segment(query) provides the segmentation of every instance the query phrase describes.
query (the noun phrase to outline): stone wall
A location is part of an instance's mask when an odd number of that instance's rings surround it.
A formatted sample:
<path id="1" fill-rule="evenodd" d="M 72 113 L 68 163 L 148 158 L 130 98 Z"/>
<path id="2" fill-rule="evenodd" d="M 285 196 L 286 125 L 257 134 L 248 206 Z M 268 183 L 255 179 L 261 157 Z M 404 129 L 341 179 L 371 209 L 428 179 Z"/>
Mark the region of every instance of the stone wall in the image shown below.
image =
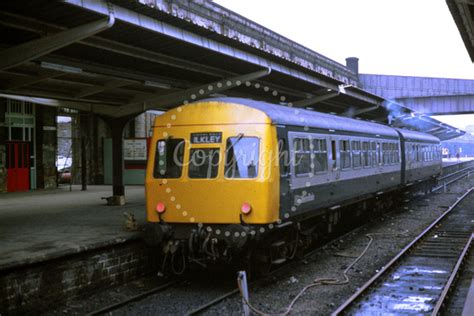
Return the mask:
<path id="1" fill-rule="evenodd" d="M 158 258 L 153 251 L 145 246 L 141 240 L 131 240 L 122 244 L 109 246 L 39 263 L 24 267 L 12 268 L 6 271 L 0 271 L 0 315 L 18 314 L 38 314 L 52 308 L 57 304 L 64 303 L 67 299 L 130 281 L 138 277 L 156 270 L 158 266 Z"/>

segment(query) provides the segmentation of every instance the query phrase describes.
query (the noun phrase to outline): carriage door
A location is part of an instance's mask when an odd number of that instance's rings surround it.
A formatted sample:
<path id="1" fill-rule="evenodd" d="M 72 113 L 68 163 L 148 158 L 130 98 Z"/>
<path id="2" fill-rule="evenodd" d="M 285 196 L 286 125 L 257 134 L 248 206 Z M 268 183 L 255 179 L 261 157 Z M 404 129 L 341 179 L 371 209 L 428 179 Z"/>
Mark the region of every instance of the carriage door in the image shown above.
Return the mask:
<path id="1" fill-rule="evenodd" d="M 330 174 L 330 180 L 334 181 L 339 179 L 341 174 L 340 158 L 339 151 L 339 142 L 336 138 L 332 137 L 329 140 L 329 154 L 328 156 L 329 162 L 328 166 L 330 166 L 329 170 L 331 171 Z"/>
<path id="2" fill-rule="evenodd" d="M 6 142 L 7 148 L 7 192 L 26 191 L 30 189 L 30 167 L 29 163 L 30 159 L 30 142 Z"/>

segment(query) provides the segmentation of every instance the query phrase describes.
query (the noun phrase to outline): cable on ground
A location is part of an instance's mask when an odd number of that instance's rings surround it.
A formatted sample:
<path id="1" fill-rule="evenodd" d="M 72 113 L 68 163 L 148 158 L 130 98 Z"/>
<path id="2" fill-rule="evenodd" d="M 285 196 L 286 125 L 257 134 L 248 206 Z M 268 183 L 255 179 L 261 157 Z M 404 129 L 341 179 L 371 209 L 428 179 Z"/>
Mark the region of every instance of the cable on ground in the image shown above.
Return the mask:
<path id="1" fill-rule="evenodd" d="M 284 313 L 269 313 L 263 312 L 254 307 L 244 296 L 241 281 L 238 277 L 237 281 L 239 290 L 244 303 L 248 305 L 251 310 L 255 313 L 262 316 L 285 316 L 289 314 L 295 304 L 304 293 L 309 289 L 316 286 L 323 285 L 341 285 L 349 283 L 350 280 L 347 274 L 350 269 L 363 257 L 371 245 L 373 241 L 372 233 L 364 235 L 370 240 L 362 252 L 344 271 L 342 281 L 334 278 L 319 278 L 315 279 L 312 283 L 305 286 L 296 296 L 291 302 L 287 308 Z"/>

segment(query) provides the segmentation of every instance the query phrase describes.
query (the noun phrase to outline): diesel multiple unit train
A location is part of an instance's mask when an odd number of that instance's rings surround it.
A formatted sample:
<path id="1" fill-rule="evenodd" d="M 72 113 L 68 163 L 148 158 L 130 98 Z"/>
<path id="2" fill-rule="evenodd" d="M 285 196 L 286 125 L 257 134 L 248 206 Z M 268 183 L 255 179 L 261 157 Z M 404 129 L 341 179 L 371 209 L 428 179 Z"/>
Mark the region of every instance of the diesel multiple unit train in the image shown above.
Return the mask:
<path id="1" fill-rule="evenodd" d="M 187 263 L 192 262 L 202 265 L 214 260 L 238 261 L 251 258 L 277 264 L 295 255 L 298 245 L 303 246 L 322 231 L 330 232 L 341 216 L 341 210 L 361 201 L 354 212 L 373 207 L 377 204 L 387 203 L 409 187 L 429 188 L 441 173 L 440 139 L 424 133 L 394 128 L 371 122 L 240 98 L 213 98 L 175 108 L 156 118 L 154 125 L 146 178 L 146 195 L 147 221 L 146 238 L 150 244 L 160 245 L 176 273 L 182 271 Z"/>

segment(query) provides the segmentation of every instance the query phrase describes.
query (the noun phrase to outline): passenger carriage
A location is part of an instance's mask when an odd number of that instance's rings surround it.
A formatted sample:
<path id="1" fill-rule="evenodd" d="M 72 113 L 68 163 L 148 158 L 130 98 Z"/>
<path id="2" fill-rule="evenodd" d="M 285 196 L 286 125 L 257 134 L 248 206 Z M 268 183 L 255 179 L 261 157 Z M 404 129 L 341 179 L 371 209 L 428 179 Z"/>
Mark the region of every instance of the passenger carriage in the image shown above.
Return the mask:
<path id="1" fill-rule="evenodd" d="M 396 129 L 376 123 L 245 99 L 233 98 L 214 98 L 200 101 L 173 109 L 155 119 L 146 181 L 147 215 L 147 239 L 155 243 L 167 243 L 165 250 L 183 251 L 194 261 L 209 258 L 230 258 L 253 245 L 262 245 L 262 240 L 271 235 L 269 246 L 280 248 L 278 252 L 294 253 L 299 240 L 297 236 L 319 217 L 348 204 L 401 188 L 406 184 L 437 177 L 441 170 L 441 157 L 439 153 L 439 139 L 422 133 Z M 277 241 L 278 231 L 290 232 L 286 243 Z"/>

